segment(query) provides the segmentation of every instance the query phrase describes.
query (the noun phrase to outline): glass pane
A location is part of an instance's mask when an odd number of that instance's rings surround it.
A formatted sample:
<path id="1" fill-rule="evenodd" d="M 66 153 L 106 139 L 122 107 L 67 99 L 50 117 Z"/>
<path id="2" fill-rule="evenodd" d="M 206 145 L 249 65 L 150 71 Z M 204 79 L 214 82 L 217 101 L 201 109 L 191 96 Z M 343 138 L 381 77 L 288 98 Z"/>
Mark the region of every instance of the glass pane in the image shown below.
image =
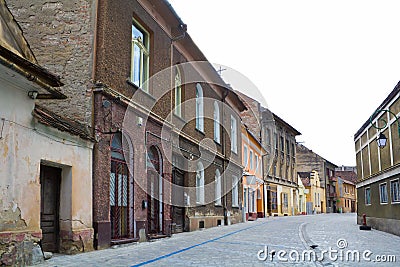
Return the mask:
<path id="1" fill-rule="evenodd" d="M 143 44 L 144 38 L 144 34 L 134 25 L 132 25 L 132 37 L 133 39 L 137 39 L 141 38 L 140 39 L 142 42 Z"/>
<path id="2" fill-rule="evenodd" d="M 140 72 L 141 56 L 141 52 L 139 47 L 137 46 L 139 45 L 134 44 L 132 64 L 132 82 L 138 86 L 140 86 Z"/>

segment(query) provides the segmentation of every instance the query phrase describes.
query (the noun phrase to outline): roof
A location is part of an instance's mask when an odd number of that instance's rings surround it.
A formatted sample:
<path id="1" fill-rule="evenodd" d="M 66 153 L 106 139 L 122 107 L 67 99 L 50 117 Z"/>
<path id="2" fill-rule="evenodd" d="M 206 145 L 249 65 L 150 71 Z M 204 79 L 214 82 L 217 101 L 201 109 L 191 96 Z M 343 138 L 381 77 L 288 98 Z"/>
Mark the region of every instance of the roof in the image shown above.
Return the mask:
<path id="1" fill-rule="evenodd" d="M 159 8 L 164 11 L 168 10 L 169 12 L 164 13 L 169 21 L 174 20 L 177 28 L 181 29 L 183 38 L 180 38 L 175 41 L 180 42 L 189 50 L 190 49 L 192 55 L 195 61 L 202 61 L 206 62 L 209 68 L 205 71 L 209 76 L 211 80 L 207 82 L 211 83 L 209 84 L 223 85 L 223 89 L 227 92 L 227 98 L 232 97 L 233 101 L 235 101 L 240 112 L 247 109 L 247 108 L 239 97 L 221 77 L 200 49 L 193 40 L 190 35 L 186 32 L 187 26 L 182 20 L 169 2 L 168 0 L 154 1 L 152 3 L 155 8 Z M 174 24 L 171 22 L 172 26 Z"/>
<path id="2" fill-rule="evenodd" d="M 301 179 L 302 178 L 309 178 L 310 176 L 310 172 L 297 172 Z"/>
<path id="3" fill-rule="evenodd" d="M 386 107 L 392 99 L 393 99 L 399 94 L 400 90 L 400 81 L 399 81 L 392 91 L 386 98 L 378 107 L 376 110 L 384 109 L 384 107 Z M 354 138 L 355 139 L 360 136 L 363 131 L 367 128 L 370 123 L 370 120 L 374 120 L 379 114 L 374 111 L 372 115 L 362 126 L 359 130 L 355 133 Z"/>
<path id="4" fill-rule="evenodd" d="M 272 111 L 273 117 L 274 115 L 274 120 L 277 121 L 285 126 L 285 128 L 286 128 L 290 130 L 297 136 L 297 135 L 301 135 L 302 134 L 288 123 L 282 119 L 274 113 Z"/>
<path id="5" fill-rule="evenodd" d="M 84 125 L 79 123 L 62 117 L 36 104 L 33 111 L 33 115 L 38 121 L 38 122 L 44 125 L 52 127 L 64 132 L 67 132 L 71 134 L 93 142 L 95 141 L 94 137 L 89 134 Z"/>
<path id="6" fill-rule="evenodd" d="M 245 128 L 247 133 L 252 137 L 257 144 L 258 145 L 261 147 L 262 147 L 262 145 L 259 139 L 259 138 L 256 137 L 250 130 L 247 125 L 243 123 L 244 127 Z"/>
<path id="7" fill-rule="evenodd" d="M 322 162 L 324 162 L 329 165 L 334 166 L 335 170 L 338 166 L 337 165 L 327 160 L 315 152 L 311 149 L 310 149 L 304 145 L 300 143 L 296 143 L 296 148 L 299 153 L 303 150 L 307 151 L 313 154 Z"/>
<path id="8" fill-rule="evenodd" d="M 39 94 L 37 98 L 42 98 L 63 99 L 67 97 L 54 87 L 61 87 L 63 84 L 58 77 L 42 67 L 38 65 L 35 57 L 23 35 L 22 29 L 21 29 L 6 5 L 5 0 L 0 0 L 0 63 L 18 73 L 43 88 L 44 90 L 38 92 Z"/>
<path id="9" fill-rule="evenodd" d="M 274 113 L 269 110 L 269 109 L 262 106 L 262 108 L 261 106 L 263 112 L 268 111 L 272 113 L 273 115 L 274 120 L 279 122 L 284 125 L 287 129 L 291 130 L 295 135 L 301 135 L 301 133 L 288 123 L 282 119 Z M 240 91 L 236 90 L 236 94 L 240 95 L 238 96 L 241 100 L 242 102 L 246 103 L 248 100 L 255 101 L 260 104 L 260 102 L 249 96 Z M 247 98 L 247 100 L 245 99 L 243 98 Z"/>
<path id="10" fill-rule="evenodd" d="M 357 174 L 355 172 L 351 171 L 335 171 L 335 176 L 340 177 L 342 179 L 354 184 L 355 183 L 357 182 Z"/>

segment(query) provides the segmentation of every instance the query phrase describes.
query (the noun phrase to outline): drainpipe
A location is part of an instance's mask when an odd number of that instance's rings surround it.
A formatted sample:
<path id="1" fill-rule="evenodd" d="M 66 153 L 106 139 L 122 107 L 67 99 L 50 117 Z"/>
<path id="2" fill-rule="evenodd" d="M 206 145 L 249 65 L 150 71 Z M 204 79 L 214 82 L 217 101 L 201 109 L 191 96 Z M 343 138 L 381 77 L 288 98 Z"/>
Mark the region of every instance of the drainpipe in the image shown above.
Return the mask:
<path id="1" fill-rule="evenodd" d="M 179 23 L 179 27 L 182 31 L 182 35 L 175 37 L 171 37 L 170 50 L 170 66 L 171 70 L 170 79 L 171 83 L 170 84 L 171 91 L 170 98 L 170 111 L 174 110 L 174 106 L 173 99 L 175 86 L 174 81 L 173 69 L 174 63 L 174 42 L 176 42 L 186 37 L 187 27 L 175 12 L 172 7 L 168 2 L 169 1 L 164 1 L 167 5 L 170 10 L 178 19 Z M 170 122 L 172 126 L 171 133 L 173 136 L 175 128 L 173 124 L 173 115 L 171 115 Z M 170 144 L 171 154 L 173 154 L 173 143 L 172 141 L 173 139 L 171 135 L 170 140 L 171 140 Z M 184 213 L 183 215 L 185 219 L 186 218 L 187 210 L 186 206 L 185 208 L 184 206 Z M 183 229 L 185 229 L 185 220 L 184 218 L 184 222 Z M 180 147 L 179 142 L 179 137 L 177 146 Z M 173 179 L 172 174 L 171 172 L 171 179 Z M 172 209 L 172 205 L 171 208 L 171 213 L 173 212 Z M 172 191 L 170 197 L 172 198 Z M 172 216 L 171 218 L 171 223 L 172 221 Z M 171 171 L 172 173 L 172 168 Z M 172 235 L 172 230 L 171 233 Z"/>
<path id="2" fill-rule="evenodd" d="M 221 137 L 222 152 L 223 156 L 222 167 L 224 173 L 223 186 L 224 190 L 226 190 L 226 173 L 225 166 L 226 152 L 225 135 L 225 131 L 223 131 Z M 223 125 L 225 125 L 225 100 L 229 93 L 229 90 L 225 90 L 227 91 L 223 94 L 222 101 L 223 105 L 222 106 L 222 117 L 221 122 L 222 120 Z M 227 198 L 225 193 L 224 196 L 223 206 L 224 216 L 224 225 L 227 225 L 228 223 L 227 212 Z"/>

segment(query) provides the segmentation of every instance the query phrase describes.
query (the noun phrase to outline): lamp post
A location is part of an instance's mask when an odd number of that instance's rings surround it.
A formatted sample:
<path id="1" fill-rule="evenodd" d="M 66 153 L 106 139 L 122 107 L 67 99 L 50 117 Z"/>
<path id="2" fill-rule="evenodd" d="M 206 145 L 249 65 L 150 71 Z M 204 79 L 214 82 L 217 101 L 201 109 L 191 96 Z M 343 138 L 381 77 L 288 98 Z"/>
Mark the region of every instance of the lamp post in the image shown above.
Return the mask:
<path id="1" fill-rule="evenodd" d="M 394 113 L 387 109 L 378 109 L 371 115 L 370 120 L 370 124 L 375 128 L 379 130 L 381 130 L 387 127 L 388 124 L 386 120 L 382 118 L 383 119 L 378 120 L 378 125 L 376 125 L 373 123 L 373 119 L 378 113 L 383 112 L 387 112 L 391 114 L 395 117 L 398 124 L 397 129 L 398 127 L 398 135 L 400 139 L 400 122 L 398 118 Z M 386 146 L 387 140 L 387 138 L 381 131 L 377 139 L 378 147 L 383 148 Z M 379 121 L 381 121 L 383 122 L 383 126 L 381 127 L 379 127 Z"/>

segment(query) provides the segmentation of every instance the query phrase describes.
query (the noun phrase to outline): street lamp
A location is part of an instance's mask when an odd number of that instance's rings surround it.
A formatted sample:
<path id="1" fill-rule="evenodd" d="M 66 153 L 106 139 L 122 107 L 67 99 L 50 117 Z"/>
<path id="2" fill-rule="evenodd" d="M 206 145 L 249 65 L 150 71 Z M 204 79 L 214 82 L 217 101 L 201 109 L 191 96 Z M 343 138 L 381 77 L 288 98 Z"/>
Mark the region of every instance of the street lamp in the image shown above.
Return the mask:
<path id="1" fill-rule="evenodd" d="M 387 139 L 385 135 L 382 133 L 380 133 L 379 137 L 377 139 L 378 147 L 383 148 L 386 146 Z"/>
<path id="2" fill-rule="evenodd" d="M 375 128 L 379 130 L 386 128 L 387 124 L 386 120 L 382 118 L 383 119 L 378 120 L 378 122 L 381 121 L 383 122 L 383 126 L 381 127 L 379 127 L 379 122 L 378 125 L 375 125 L 372 120 L 378 113 L 383 112 L 387 112 L 391 114 L 395 117 L 398 124 L 397 129 L 398 127 L 398 135 L 400 139 L 400 122 L 398 118 L 394 113 L 387 109 L 378 109 L 371 115 L 370 120 L 370 124 Z M 386 136 L 381 132 L 380 133 L 377 139 L 378 147 L 383 148 L 386 146 L 387 140 Z"/>

